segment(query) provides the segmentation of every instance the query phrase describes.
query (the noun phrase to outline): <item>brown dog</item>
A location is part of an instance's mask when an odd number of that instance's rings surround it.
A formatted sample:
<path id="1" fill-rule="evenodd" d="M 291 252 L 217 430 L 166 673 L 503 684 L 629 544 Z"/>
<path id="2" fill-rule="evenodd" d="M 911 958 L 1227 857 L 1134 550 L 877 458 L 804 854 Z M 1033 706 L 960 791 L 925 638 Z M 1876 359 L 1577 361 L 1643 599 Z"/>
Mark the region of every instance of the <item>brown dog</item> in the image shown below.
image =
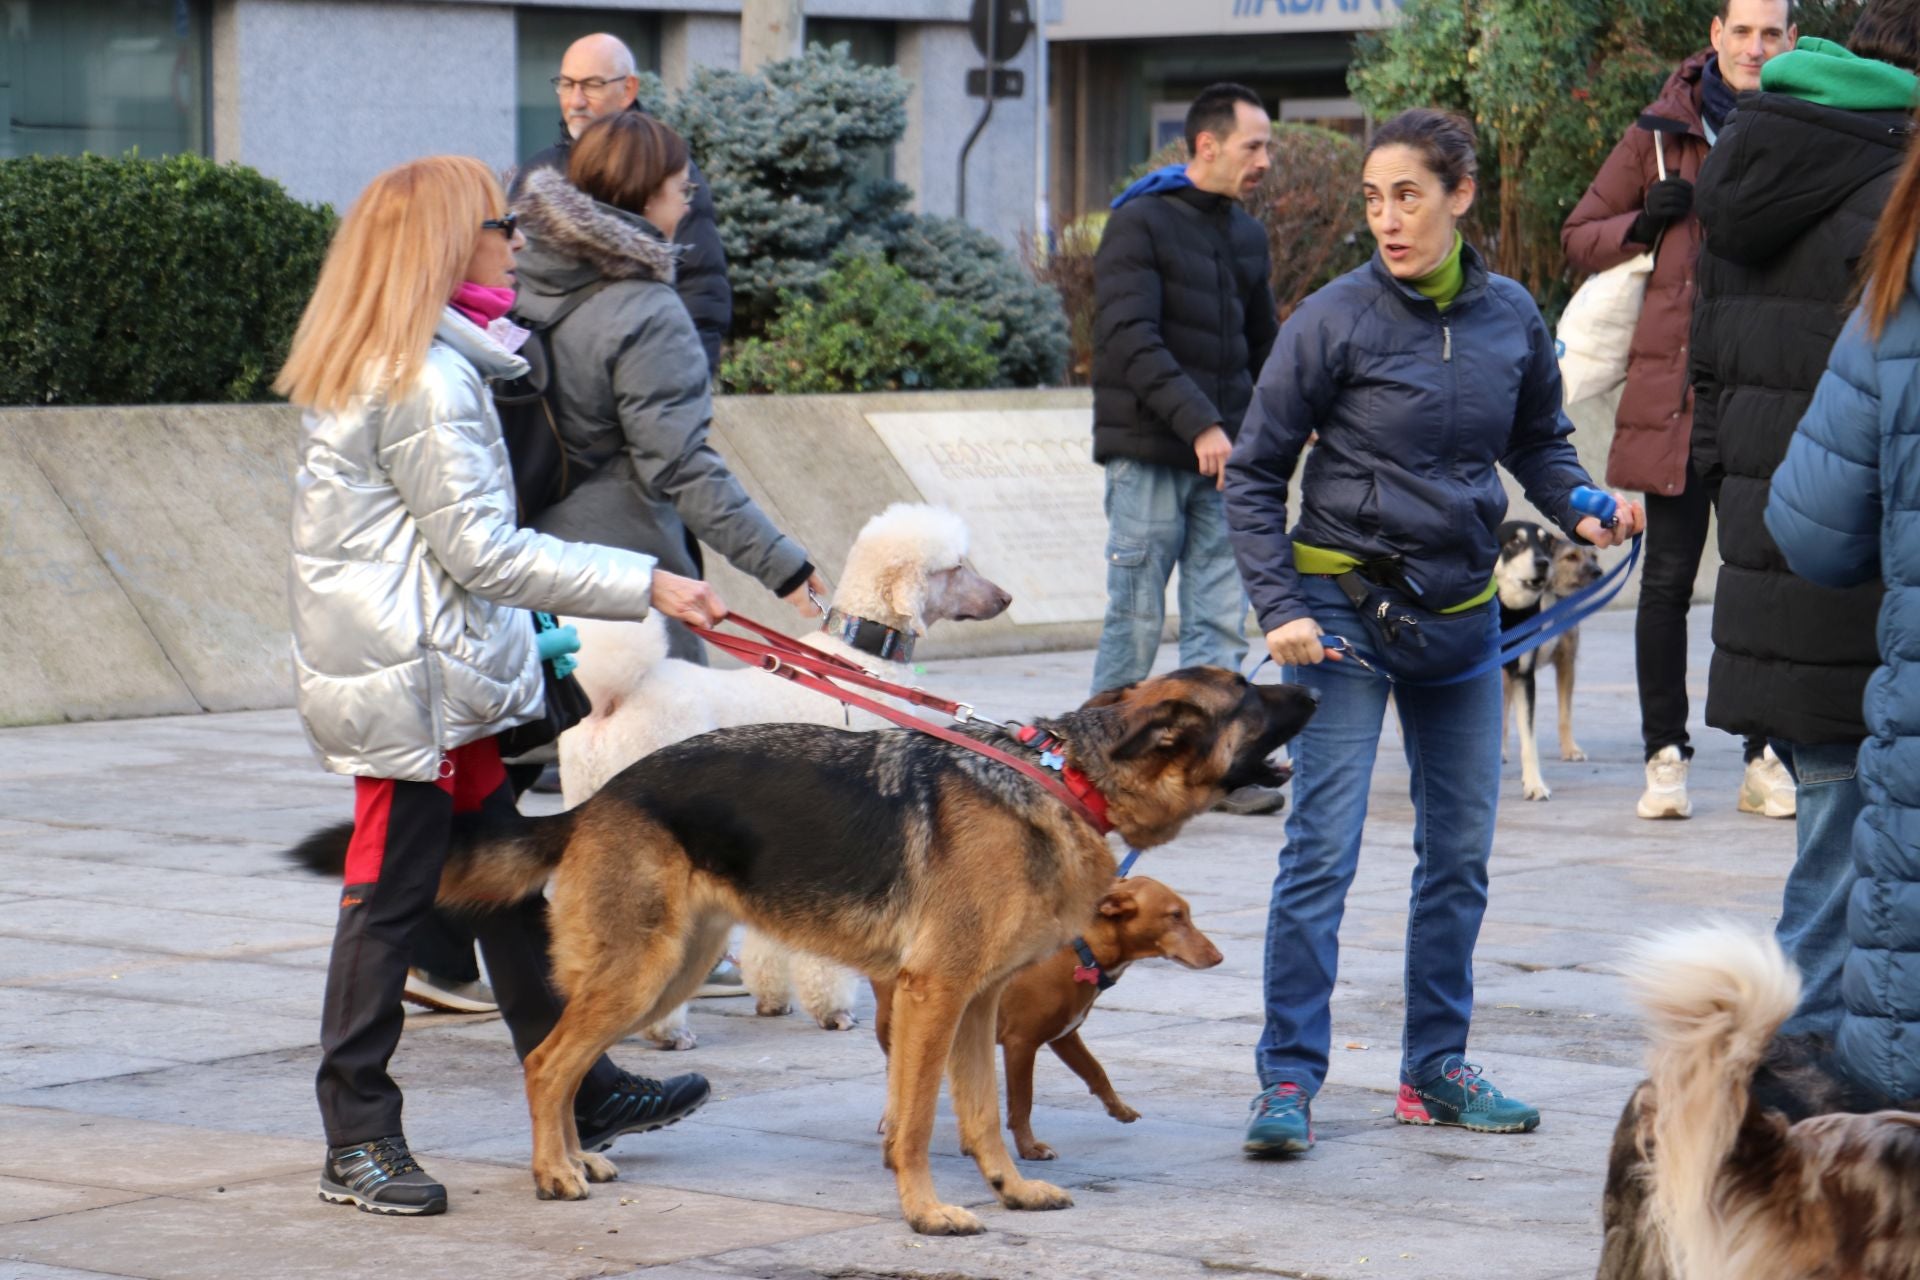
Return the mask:
<path id="1" fill-rule="evenodd" d="M 1000 1136 L 993 1052 L 1001 992 L 1017 970 L 1056 950 L 1084 926 L 1115 879 L 1115 859 L 1101 833 L 1027 775 L 956 744 L 905 729 L 859 733 L 819 725 L 771 725 L 723 729 L 665 747 L 630 766 L 581 806 L 548 818 L 457 818 L 439 899 L 475 905 L 518 902 L 550 881 L 554 979 L 567 1003 L 551 1035 L 525 1059 L 536 1190 L 542 1198 L 578 1199 L 619 1171 L 607 1158 L 581 1150 L 571 1106 L 581 1078 L 604 1050 L 692 996 L 724 949 L 730 925 L 739 919 L 788 945 L 838 961 L 893 987 L 886 1152 L 907 1221 L 918 1232 L 967 1235 L 983 1229 L 976 1215 L 936 1197 L 927 1155 L 942 1072 L 949 1078 L 962 1141 L 1004 1206 L 1047 1210 L 1072 1204 L 1065 1190 L 1021 1175 Z M 1231 670 L 1193 667 L 1099 695 L 1079 710 L 1035 724 L 1064 745 L 1064 760 L 1105 797 L 1110 824 L 1136 849 L 1163 844 L 1233 787 L 1283 781 L 1267 757 L 1307 723 L 1314 697 L 1295 685 L 1253 685 Z M 1040 758 L 1005 729 L 976 723 L 961 731 L 1010 753 Z M 302 847 L 303 861 L 320 866 L 317 836 Z"/>
<path id="2" fill-rule="evenodd" d="M 1057 1152 L 1034 1137 L 1031 1127 L 1033 1073 L 1038 1049 L 1047 1046 L 1102 1100 L 1112 1118 L 1129 1124 L 1140 1115 L 1120 1099 L 1101 1066 L 1078 1033 L 1099 994 L 1113 984 L 1134 961 L 1164 957 L 1193 970 L 1218 966 L 1224 958 L 1212 942 L 1193 925 L 1186 900 L 1157 880 L 1137 876 L 1117 881 L 1100 902 L 1092 921 L 1076 942 L 1085 944 L 1094 963 L 1088 967 L 1074 943 L 1016 973 L 1001 996 L 996 1037 L 1003 1050 L 1007 1084 L 1007 1124 L 1022 1159 L 1051 1160 Z M 890 984 L 875 981 L 876 1034 L 884 1053 L 888 1048 L 892 992 Z"/>

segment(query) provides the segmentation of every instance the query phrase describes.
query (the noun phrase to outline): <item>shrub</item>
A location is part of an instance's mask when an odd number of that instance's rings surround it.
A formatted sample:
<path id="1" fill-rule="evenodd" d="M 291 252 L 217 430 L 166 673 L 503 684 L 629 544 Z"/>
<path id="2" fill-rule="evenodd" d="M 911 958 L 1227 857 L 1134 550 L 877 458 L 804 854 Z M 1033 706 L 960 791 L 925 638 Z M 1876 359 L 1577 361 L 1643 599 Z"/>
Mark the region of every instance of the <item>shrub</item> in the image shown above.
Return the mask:
<path id="1" fill-rule="evenodd" d="M 33 157 L 0 162 L 0 324 L 0 404 L 168 403 L 264 400 L 316 278 L 335 223 L 331 208 L 303 205 L 258 172 L 189 155 L 153 160 L 129 157 Z"/>
<path id="2" fill-rule="evenodd" d="M 911 389 L 972 389 L 993 385 L 999 367 L 992 350 L 999 329 L 968 306 L 937 298 L 932 291 L 874 253 L 843 254 L 813 290 L 789 289 L 781 292 L 779 314 L 764 338 L 750 338 L 735 347 L 721 369 L 724 388 L 735 393 L 821 393 Z"/>
<path id="3" fill-rule="evenodd" d="M 1055 294 L 1024 271 L 1014 257 L 990 235 L 956 219 L 918 216 L 909 223 L 895 241 L 892 260 L 912 278 L 929 287 L 937 297 L 967 304 L 1000 330 L 990 349 L 999 367 L 995 386 L 1030 386 L 1060 382 L 1067 355 L 1067 321 Z"/>
<path id="4" fill-rule="evenodd" d="M 870 178 L 864 171 L 874 147 L 891 147 L 905 131 L 907 83 L 895 69 L 855 64 L 845 45 L 828 49 L 815 45 L 800 57 L 770 64 L 757 74 L 701 67 L 679 97 L 669 101 L 656 78 L 643 85 L 641 101 L 684 135 L 710 183 L 734 292 L 736 337 L 763 333 L 775 315 L 782 292 L 818 283 L 842 247 L 888 246 L 902 223 L 909 190 L 898 183 Z"/>
<path id="5" fill-rule="evenodd" d="M 1024 254 L 1027 268 L 1037 281 L 1053 289 L 1063 314 L 1067 333 L 1067 379 L 1071 385 L 1088 385 L 1091 380 L 1095 286 L 1093 260 L 1108 216 L 1104 211 L 1084 216 L 1055 229 L 1050 236 L 1036 237 Z"/>

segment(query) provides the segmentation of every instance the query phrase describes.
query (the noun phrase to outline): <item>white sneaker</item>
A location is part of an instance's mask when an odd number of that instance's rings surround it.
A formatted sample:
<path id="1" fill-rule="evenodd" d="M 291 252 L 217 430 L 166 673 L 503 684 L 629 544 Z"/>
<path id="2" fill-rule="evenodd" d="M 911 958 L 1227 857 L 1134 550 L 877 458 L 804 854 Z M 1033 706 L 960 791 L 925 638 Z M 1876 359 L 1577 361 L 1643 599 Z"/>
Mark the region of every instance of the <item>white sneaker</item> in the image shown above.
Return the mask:
<path id="1" fill-rule="evenodd" d="M 1691 806 L 1687 790 L 1689 763 L 1678 746 L 1669 746 L 1662 749 L 1645 764 L 1647 789 L 1637 803 L 1637 815 L 1644 819 L 1685 819 L 1691 817 Z"/>
<path id="2" fill-rule="evenodd" d="M 1797 793 L 1793 779 L 1770 746 L 1746 765 L 1738 806 L 1740 812 L 1759 814 L 1769 818 L 1794 818 L 1797 810 Z"/>
<path id="3" fill-rule="evenodd" d="M 418 968 L 410 968 L 403 990 L 403 1000 L 439 1011 L 459 1013 L 489 1013 L 497 1011 L 498 1006 L 490 987 L 481 981 L 460 982 L 440 977 Z"/>

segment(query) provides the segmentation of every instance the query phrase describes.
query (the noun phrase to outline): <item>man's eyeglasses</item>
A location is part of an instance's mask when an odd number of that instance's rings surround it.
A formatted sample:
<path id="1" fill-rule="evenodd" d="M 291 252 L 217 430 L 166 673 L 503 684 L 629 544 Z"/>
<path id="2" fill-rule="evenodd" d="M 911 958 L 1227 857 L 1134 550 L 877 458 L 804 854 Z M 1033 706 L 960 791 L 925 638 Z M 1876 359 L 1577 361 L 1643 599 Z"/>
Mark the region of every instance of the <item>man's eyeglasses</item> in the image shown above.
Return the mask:
<path id="1" fill-rule="evenodd" d="M 484 220 L 481 225 L 484 230 L 498 230 L 506 240 L 512 240 L 517 230 L 519 219 L 517 214 L 511 212 L 500 218 Z"/>
<path id="2" fill-rule="evenodd" d="M 623 83 L 629 77 L 592 77 L 581 79 L 575 79 L 563 75 L 550 78 L 550 83 L 559 94 L 567 94 L 578 88 L 590 96 L 596 96 L 606 91 L 611 87 Z"/>

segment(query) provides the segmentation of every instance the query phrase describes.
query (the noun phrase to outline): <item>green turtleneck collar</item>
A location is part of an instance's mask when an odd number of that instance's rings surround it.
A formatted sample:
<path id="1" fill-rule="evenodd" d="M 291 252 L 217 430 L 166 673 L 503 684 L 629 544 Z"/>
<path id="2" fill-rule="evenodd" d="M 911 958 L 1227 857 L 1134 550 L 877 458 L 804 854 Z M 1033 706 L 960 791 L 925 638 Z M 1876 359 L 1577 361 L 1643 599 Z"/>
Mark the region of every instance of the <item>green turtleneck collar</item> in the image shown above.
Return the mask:
<path id="1" fill-rule="evenodd" d="M 1411 281 L 1412 286 L 1422 295 L 1434 302 L 1439 310 L 1444 313 L 1463 289 L 1465 275 L 1462 260 L 1463 236 L 1456 230 L 1451 252 L 1432 272 Z"/>

